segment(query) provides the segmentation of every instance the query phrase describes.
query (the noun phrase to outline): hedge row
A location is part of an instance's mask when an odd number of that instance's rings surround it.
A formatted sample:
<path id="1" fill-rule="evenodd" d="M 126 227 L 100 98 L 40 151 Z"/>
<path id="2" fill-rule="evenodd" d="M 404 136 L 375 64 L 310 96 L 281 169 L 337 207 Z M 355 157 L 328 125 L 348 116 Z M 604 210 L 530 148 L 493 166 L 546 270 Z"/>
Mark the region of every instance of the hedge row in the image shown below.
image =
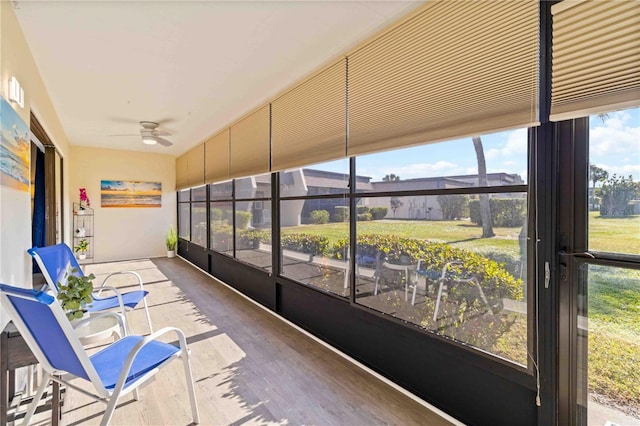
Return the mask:
<path id="1" fill-rule="evenodd" d="M 494 300 L 506 297 L 520 301 L 523 297 L 523 281 L 515 278 L 502 265 L 495 261 L 466 249 L 456 248 L 446 244 L 395 236 L 369 235 L 360 235 L 357 241 L 357 254 L 361 256 L 365 255 L 374 259 L 380 251 L 386 262 L 397 263 L 416 263 L 420 259 L 422 268 L 438 272 L 449 262 L 456 261 L 462 262 L 461 271 L 477 274 L 482 277 L 483 289 L 487 297 Z M 329 239 L 323 236 L 307 234 L 286 234 L 281 237 L 282 248 L 309 254 L 344 259 L 349 247 L 349 239 L 343 239 L 333 244 L 329 244 Z M 249 246 L 259 241 L 266 244 L 271 244 L 271 234 L 267 231 L 245 230 L 237 232 L 238 238 L 242 244 Z"/>
<path id="2" fill-rule="evenodd" d="M 492 225 L 498 227 L 520 227 L 525 223 L 526 215 L 526 199 L 518 198 L 514 199 L 502 198 L 490 198 L 489 203 L 491 211 Z M 471 222 L 481 226 L 482 222 L 480 211 L 479 200 L 473 200 L 469 202 L 469 213 Z"/>

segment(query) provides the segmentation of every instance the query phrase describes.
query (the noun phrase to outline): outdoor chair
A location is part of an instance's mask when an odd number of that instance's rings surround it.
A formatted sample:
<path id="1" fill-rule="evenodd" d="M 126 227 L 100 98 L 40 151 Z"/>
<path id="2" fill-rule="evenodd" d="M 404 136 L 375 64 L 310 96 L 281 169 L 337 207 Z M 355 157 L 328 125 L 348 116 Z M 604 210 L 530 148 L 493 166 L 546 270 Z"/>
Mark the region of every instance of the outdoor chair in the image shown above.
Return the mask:
<path id="1" fill-rule="evenodd" d="M 28 425 L 45 390 L 51 381 L 58 382 L 107 404 L 101 425 L 108 425 L 120 397 L 132 392 L 135 400 L 139 400 L 138 387 L 150 379 L 162 368 L 176 358 L 182 358 L 194 423 L 199 423 L 199 416 L 189 358 L 190 354 L 184 333 L 177 328 L 166 327 L 148 336 L 126 336 L 90 356 L 85 351 L 64 311 L 52 296 L 41 291 L 29 290 L 0 284 L 0 303 L 22 336 L 43 369 L 43 378 L 24 418 L 23 425 Z M 175 332 L 178 338 L 179 347 L 155 339 L 170 332 Z M 69 381 L 76 378 L 82 379 L 91 383 L 94 388 L 92 392 L 80 388 Z M 120 317 L 123 328 L 124 322 L 120 313 L 110 312 L 95 316 L 115 315 Z"/>
<path id="2" fill-rule="evenodd" d="M 453 261 L 445 264 L 442 270 L 441 275 L 438 281 L 439 283 L 438 290 L 434 312 L 433 321 L 437 320 L 440 305 L 442 298 L 443 290 L 450 290 L 452 285 L 469 284 L 475 287 L 478 291 L 479 295 L 491 314 L 493 315 L 493 311 L 483 291 L 475 274 L 464 271 L 457 270 L 451 266 L 463 265 L 463 262 L 459 261 Z M 414 288 L 413 301 L 415 301 L 416 286 Z"/>
<path id="3" fill-rule="evenodd" d="M 109 274 L 104 280 L 101 286 L 92 295 L 93 302 L 86 307 L 89 312 L 99 312 L 110 310 L 119 309 L 125 317 L 128 310 L 133 310 L 142 300 L 150 333 L 154 333 L 147 304 L 146 298 L 148 291 L 144 290 L 142 279 L 139 274 L 133 271 L 122 271 Z M 50 289 L 55 295 L 58 291 L 58 283 L 66 285 L 66 275 L 70 268 L 76 270 L 75 274 L 83 276 L 84 274 L 70 248 L 70 247 L 63 243 L 40 248 L 34 247 L 28 250 L 29 254 L 34 257 L 42 272 Z M 106 285 L 110 278 L 125 274 L 132 275 L 136 277 L 140 289 L 122 293 L 115 288 Z M 102 293 L 107 291 L 114 292 L 113 296 L 102 297 Z M 126 320 L 127 331 L 130 325 Z"/>

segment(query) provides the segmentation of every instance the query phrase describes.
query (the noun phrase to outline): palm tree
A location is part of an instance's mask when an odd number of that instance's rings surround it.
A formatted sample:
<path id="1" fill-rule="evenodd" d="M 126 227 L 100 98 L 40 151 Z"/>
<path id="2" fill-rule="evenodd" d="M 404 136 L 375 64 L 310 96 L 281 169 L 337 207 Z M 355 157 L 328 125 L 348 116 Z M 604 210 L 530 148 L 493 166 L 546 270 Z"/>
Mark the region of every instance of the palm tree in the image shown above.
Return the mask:
<path id="1" fill-rule="evenodd" d="M 489 238 L 495 236 L 492 225 L 491 212 L 488 195 L 486 194 L 479 194 L 479 205 L 482 222 L 482 238 Z M 473 137 L 472 139 L 476 153 L 478 165 L 478 183 L 480 187 L 487 187 L 487 177 L 486 164 L 481 137 Z"/>

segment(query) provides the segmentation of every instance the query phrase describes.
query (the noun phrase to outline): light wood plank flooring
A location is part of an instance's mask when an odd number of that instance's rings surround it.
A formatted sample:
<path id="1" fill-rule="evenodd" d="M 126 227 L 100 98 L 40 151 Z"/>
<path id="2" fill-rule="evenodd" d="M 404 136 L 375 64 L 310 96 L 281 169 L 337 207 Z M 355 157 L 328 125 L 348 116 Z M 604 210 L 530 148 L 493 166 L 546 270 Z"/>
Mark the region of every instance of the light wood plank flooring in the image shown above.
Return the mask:
<path id="1" fill-rule="evenodd" d="M 149 298 L 152 321 L 156 330 L 166 326 L 177 326 L 186 333 L 192 353 L 192 365 L 202 425 L 241 425 L 245 424 L 276 425 L 446 425 L 451 424 L 434 413 L 263 310 L 180 259 L 156 259 L 87 265 L 84 270 L 95 273 L 99 284 L 110 271 L 133 270 L 141 274 L 150 293 Z M 121 400 L 111 425 L 186 425 L 192 422 L 181 362 L 177 361 L 158 374 L 156 379 L 142 388 L 140 401 L 134 401 L 130 395 Z M 104 411 L 104 405 L 68 388 L 65 398 L 62 425 L 98 424 Z M 134 333 L 148 333 L 142 310 L 138 309 L 129 315 Z M 129 289 L 133 281 L 122 275 L 115 286 Z"/>

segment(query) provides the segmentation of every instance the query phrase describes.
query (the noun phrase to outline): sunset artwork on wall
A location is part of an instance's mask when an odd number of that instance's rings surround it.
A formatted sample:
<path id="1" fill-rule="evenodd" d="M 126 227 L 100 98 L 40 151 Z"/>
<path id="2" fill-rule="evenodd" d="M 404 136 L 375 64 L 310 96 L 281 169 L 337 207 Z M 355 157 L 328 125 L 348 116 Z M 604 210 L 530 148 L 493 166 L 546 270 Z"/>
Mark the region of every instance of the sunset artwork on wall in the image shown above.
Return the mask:
<path id="1" fill-rule="evenodd" d="M 101 207 L 106 208 L 134 208 L 161 207 L 162 186 L 160 182 L 121 181 L 117 180 L 101 180 Z"/>
<path id="2" fill-rule="evenodd" d="M 0 102 L 0 127 L 1 131 L 0 140 L 0 185 L 6 187 L 21 191 L 29 191 L 30 179 L 30 149 L 29 128 L 25 122 L 5 99 L 1 97 Z"/>

